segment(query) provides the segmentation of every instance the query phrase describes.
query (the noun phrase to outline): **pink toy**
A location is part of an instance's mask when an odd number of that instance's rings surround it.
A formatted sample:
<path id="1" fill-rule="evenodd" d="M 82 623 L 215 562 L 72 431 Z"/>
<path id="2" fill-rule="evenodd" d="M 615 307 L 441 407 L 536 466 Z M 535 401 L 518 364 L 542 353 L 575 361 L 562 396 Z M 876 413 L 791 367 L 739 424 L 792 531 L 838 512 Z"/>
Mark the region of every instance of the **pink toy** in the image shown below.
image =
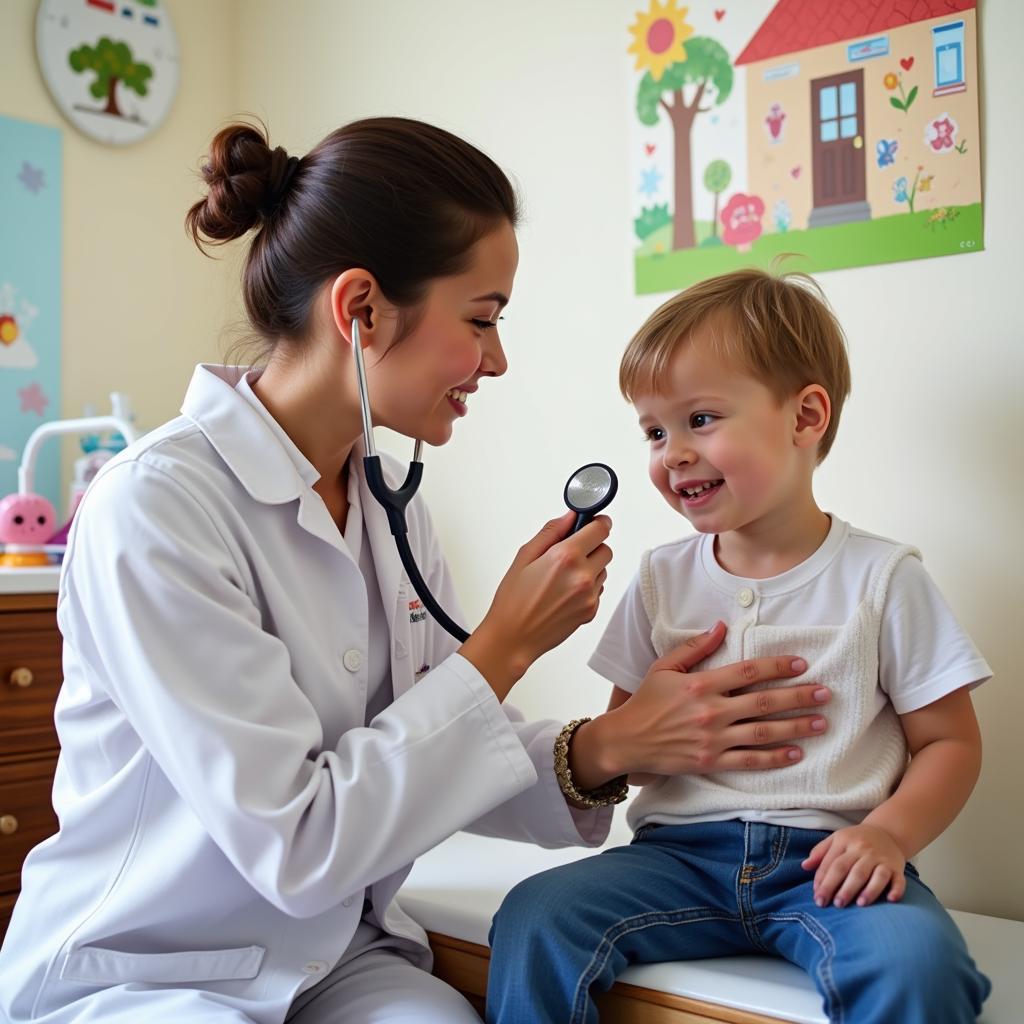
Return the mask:
<path id="1" fill-rule="evenodd" d="M 53 505 L 43 496 L 31 493 L 23 494 L 18 493 L 7 496 L 0 501 L 0 541 L 6 544 L 29 545 L 41 545 L 47 543 L 56 529 L 56 515 Z"/>
<path id="2" fill-rule="evenodd" d="M 32 493 L 15 493 L 0 500 L 0 541 L 9 547 L 0 557 L 0 565 L 11 567 L 23 567 L 48 564 L 49 560 L 41 547 L 50 540 L 56 525 L 56 513 L 51 503 L 43 496 Z M 35 547 L 39 550 L 17 550 Z"/>

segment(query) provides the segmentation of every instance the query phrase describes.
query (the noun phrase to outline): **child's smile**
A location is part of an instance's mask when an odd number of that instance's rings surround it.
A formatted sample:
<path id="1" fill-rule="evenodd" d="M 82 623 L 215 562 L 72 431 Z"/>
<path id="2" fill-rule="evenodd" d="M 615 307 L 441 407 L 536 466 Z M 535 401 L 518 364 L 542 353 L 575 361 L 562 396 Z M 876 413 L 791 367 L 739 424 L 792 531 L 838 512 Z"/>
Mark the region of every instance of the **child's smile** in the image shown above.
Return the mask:
<path id="1" fill-rule="evenodd" d="M 674 486 L 675 491 L 682 497 L 685 506 L 691 509 L 703 506 L 711 502 L 723 484 L 723 479 L 695 481 L 687 481 Z"/>

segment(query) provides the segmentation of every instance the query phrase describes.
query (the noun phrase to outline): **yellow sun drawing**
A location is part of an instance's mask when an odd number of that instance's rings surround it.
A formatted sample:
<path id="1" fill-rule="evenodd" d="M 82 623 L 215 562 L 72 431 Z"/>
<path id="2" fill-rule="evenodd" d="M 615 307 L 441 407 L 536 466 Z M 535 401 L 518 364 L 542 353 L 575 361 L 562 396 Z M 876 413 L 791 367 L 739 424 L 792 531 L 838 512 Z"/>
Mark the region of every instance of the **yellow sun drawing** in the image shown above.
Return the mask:
<path id="1" fill-rule="evenodd" d="M 636 21 L 629 29 L 634 39 L 627 52 L 636 54 L 636 70 L 649 70 L 653 79 L 658 82 L 671 64 L 687 60 L 684 41 L 694 33 L 694 28 L 684 20 L 690 8 L 686 7 L 676 8 L 676 0 L 666 0 L 663 6 L 658 0 L 652 0 L 648 12 L 638 11 Z"/>

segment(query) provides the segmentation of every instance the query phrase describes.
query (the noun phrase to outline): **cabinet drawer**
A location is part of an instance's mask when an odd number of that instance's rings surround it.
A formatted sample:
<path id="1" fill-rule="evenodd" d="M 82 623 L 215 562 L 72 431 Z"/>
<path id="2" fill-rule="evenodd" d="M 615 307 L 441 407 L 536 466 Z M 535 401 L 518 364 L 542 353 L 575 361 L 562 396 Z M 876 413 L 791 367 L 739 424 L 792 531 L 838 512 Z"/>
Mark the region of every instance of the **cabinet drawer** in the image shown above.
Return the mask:
<path id="1" fill-rule="evenodd" d="M 53 723 L 53 707 L 61 681 L 61 640 L 53 611 L 0 612 L 0 754 L 18 755 L 57 747 L 57 738 Z"/>
<path id="2" fill-rule="evenodd" d="M 56 757 L 0 764 L 0 892 L 18 889 L 22 863 L 31 848 L 57 831 L 58 823 L 51 804 L 51 794 Z"/>

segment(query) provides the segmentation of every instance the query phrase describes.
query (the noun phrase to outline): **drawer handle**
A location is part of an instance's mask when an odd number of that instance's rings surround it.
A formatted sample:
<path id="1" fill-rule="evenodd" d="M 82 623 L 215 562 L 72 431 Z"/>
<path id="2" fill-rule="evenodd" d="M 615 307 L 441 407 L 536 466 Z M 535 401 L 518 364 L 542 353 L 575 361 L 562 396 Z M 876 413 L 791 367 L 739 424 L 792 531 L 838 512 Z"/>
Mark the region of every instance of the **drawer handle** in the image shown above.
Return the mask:
<path id="1" fill-rule="evenodd" d="M 31 670 L 26 667 L 17 667 L 11 673 L 9 679 L 12 686 L 23 688 L 31 686 L 34 681 L 34 676 Z"/>
<path id="2" fill-rule="evenodd" d="M 0 816 L 0 834 L 7 835 L 11 835 L 15 833 L 19 826 L 18 819 L 13 815 L 8 814 Z"/>

